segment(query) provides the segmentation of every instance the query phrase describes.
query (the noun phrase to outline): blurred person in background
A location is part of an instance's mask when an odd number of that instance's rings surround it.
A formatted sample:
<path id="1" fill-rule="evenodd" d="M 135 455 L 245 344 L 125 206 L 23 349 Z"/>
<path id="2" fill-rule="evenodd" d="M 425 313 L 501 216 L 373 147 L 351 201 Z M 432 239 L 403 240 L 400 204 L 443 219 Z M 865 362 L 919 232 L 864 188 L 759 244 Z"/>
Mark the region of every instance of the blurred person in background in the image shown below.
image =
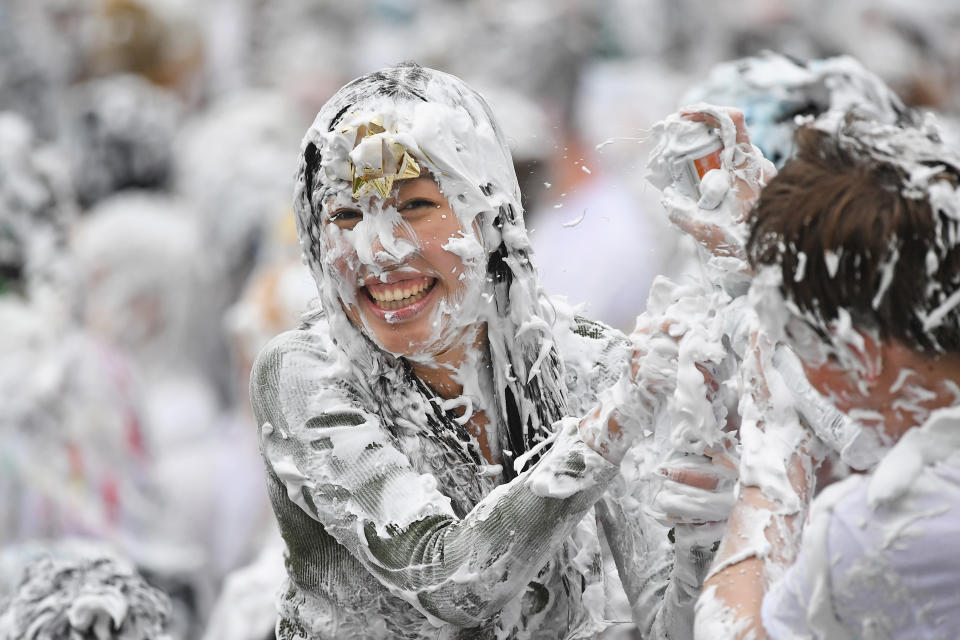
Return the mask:
<path id="1" fill-rule="evenodd" d="M 617 109 L 593 74 L 592 55 L 603 46 L 602 7 L 566 2 L 553 3 L 519 2 L 507 8 L 477 7 L 468 33 L 489 52 L 482 68 L 451 54 L 450 67 L 479 86 L 502 123 L 516 161 L 527 163 L 517 171 L 541 281 L 552 294 L 566 296 L 570 304 L 581 305 L 590 317 L 624 331 L 632 330 L 637 314 L 643 311 L 651 279 L 664 268 L 673 236 L 666 233 L 666 225 L 650 213 L 656 210 L 655 202 L 637 195 L 638 173 L 621 164 L 604 162 L 594 148 L 606 137 L 631 138 L 644 123 L 640 107 Z M 509 87 L 515 98 L 500 95 L 508 92 L 499 87 Z M 624 287 L 624 274 L 630 274 L 631 284 Z M 613 118 L 626 111 L 629 117 Z"/>
<path id="2" fill-rule="evenodd" d="M 38 555 L 26 569 L 12 596 L 5 601 L 0 601 L 0 640 L 40 639 L 93 638 L 97 640 L 175 640 L 178 636 L 169 635 L 171 612 L 170 600 L 160 591 L 146 582 L 129 562 L 93 545 L 58 545 L 53 551 Z"/>
<path id="3" fill-rule="evenodd" d="M 154 457 L 148 473 L 160 504 L 152 523 L 149 538 L 161 542 L 170 553 L 151 565 L 151 578 L 161 580 L 174 599 L 179 619 L 185 616 L 188 629 L 203 622 L 224 574 L 252 559 L 263 539 L 265 498 L 251 469 L 257 454 L 247 441 L 237 438 L 224 419 L 220 398 L 204 370 L 205 308 L 198 304 L 211 271 L 196 214 L 182 202 L 165 195 L 127 191 L 102 201 L 85 215 L 75 233 L 74 244 L 85 325 L 95 337 L 130 358 L 142 401 L 144 438 Z"/>
<path id="4" fill-rule="evenodd" d="M 275 247 L 254 271 L 238 301 L 228 311 L 225 320 L 230 340 L 235 381 L 239 391 L 248 389 L 250 372 L 256 355 L 275 335 L 298 325 L 306 310 L 316 303 L 316 285 L 298 256 L 298 246 L 292 220 L 283 220 L 268 237 Z M 285 548 L 263 492 L 262 467 L 255 441 L 246 437 L 255 421 L 250 404 L 242 402 L 227 419 L 224 429 L 228 431 L 225 437 L 248 443 L 252 458 L 244 458 L 243 463 L 250 462 L 256 468 L 240 474 L 245 478 L 255 478 L 255 487 L 246 496 L 263 493 L 266 519 L 259 553 L 250 564 L 237 569 L 226 576 L 204 632 L 204 640 L 261 640 L 274 637 L 277 619 L 276 596 L 286 577 L 284 562 Z M 231 542 L 228 534 L 224 542 Z"/>
<path id="5" fill-rule="evenodd" d="M 148 460 L 142 439 L 140 411 L 126 358 L 100 346 L 74 322 L 73 315 L 78 298 L 75 269 L 69 248 L 69 231 L 76 212 L 66 166 L 52 149 L 37 146 L 28 122 L 13 114 L 0 113 L 0 264 L 2 268 L 0 311 L 3 316 L 3 357 L 0 361 L 0 387 L 6 406 L 1 423 L 5 439 L 0 537 L 4 543 L 74 534 L 99 536 L 124 546 L 130 544 L 149 518 L 150 503 L 139 468 Z"/>
<path id="6" fill-rule="evenodd" d="M 638 314 L 643 312 L 653 278 L 665 270 L 675 241 L 658 215 L 656 201 L 634 191 L 637 171 L 616 163 L 608 163 L 586 140 L 583 129 L 611 131 L 616 125 L 608 120 L 603 128 L 575 115 L 574 121 L 555 128 L 555 145 L 547 158 L 545 182 L 534 186 L 539 195 L 537 205 L 528 213 L 532 242 L 544 287 L 556 295 L 565 295 L 571 304 L 584 304 L 584 313 L 625 332 L 632 330 Z M 638 127 L 638 122 L 620 121 L 620 132 L 629 138 Z M 592 116 L 600 117 L 601 108 L 590 111 Z"/>
<path id="7" fill-rule="evenodd" d="M 172 93 L 188 104 L 195 104 L 199 98 L 206 53 L 200 22 L 194 4 L 177 0 L 85 0 L 88 8 L 81 33 L 85 35 L 85 49 L 82 61 L 82 78 L 94 78 L 122 74 L 135 74 Z"/>
<path id="8" fill-rule="evenodd" d="M 80 205 L 86 210 L 120 190 L 135 190 L 168 191 L 172 179 L 174 154 L 173 141 L 183 119 L 185 107 L 176 95 L 137 75 L 121 73 L 73 85 L 64 95 L 66 115 L 62 119 L 62 144 L 70 160 L 73 182 Z"/>
<path id="9" fill-rule="evenodd" d="M 66 625 L 66 619 L 51 615 L 51 607 L 31 608 L 41 597 L 50 599 L 49 605 L 67 611 L 56 591 L 59 580 L 43 583 L 53 591 L 44 595 L 30 578 L 18 586 L 20 574 L 46 549 L 53 549 L 72 537 L 98 542 L 111 553 L 133 559 L 141 568 L 169 570 L 177 555 L 166 556 L 157 531 L 160 509 L 150 472 L 155 460 L 146 431 L 135 367 L 128 354 L 79 325 L 73 317 L 82 296 L 70 234 L 77 208 L 70 189 L 68 166 L 54 149 L 37 145 L 28 124 L 17 115 L 0 113 L 0 259 L 4 282 L 0 297 L 0 323 L 4 328 L 0 342 L 0 387 L 5 406 L 0 422 L 4 445 L 0 460 L 0 538 L 4 551 L 0 580 L 0 596 L 8 597 L 0 635 L 26 638 L 25 628 L 42 629 L 44 624 Z M 115 610 L 118 628 L 125 615 Z M 85 551 L 75 557 L 85 563 Z"/>
<path id="10" fill-rule="evenodd" d="M 480 84 L 480 90 L 501 122 L 514 162 L 541 281 L 553 294 L 566 296 L 571 304 L 582 305 L 586 315 L 624 331 L 632 330 L 637 314 L 643 310 L 650 283 L 661 267 L 655 247 L 662 248 L 666 225 L 647 219 L 642 205 L 615 173 L 613 177 L 593 151 L 588 150 L 577 133 L 552 125 L 546 111 L 533 100 L 515 91 L 487 84 Z M 630 286 L 623 286 L 622 278 L 627 272 L 633 276 Z"/>
<path id="11" fill-rule="evenodd" d="M 882 0 L 878 2 L 856 0 L 842 3 L 822 3 L 818 12 L 807 14 L 808 30 L 819 33 L 830 53 L 846 53 L 857 59 L 878 75 L 911 106 L 956 114 L 960 106 L 960 42 L 957 37 L 960 32 L 960 8 L 947 0 L 922 0 L 918 2 L 907 2 L 903 0 Z"/>
<path id="12" fill-rule="evenodd" d="M 202 350 L 196 357 L 203 373 L 215 386 L 219 399 L 225 407 L 248 406 L 247 393 L 238 394 L 231 375 L 233 368 L 229 338 L 223 330 L 227 309 L 237 301 L 258 265 L 297 254 L 296 242 L 278 241 L 276 229 L 293 226 L 289 195 L 292 190 L 296 158 L 289 150 L 295 145 L 306 122 L 290 99 L 278 92 L 250 90 L 219 99 L 187 121 L 173 142 L 173 191 L 184 201 L 189 203 L 196 217 L 206 256 L 205 272 L 196 292 L 196 348 Z"/>
<path id="13" fill-rule="evenodd" d="M 0 9 L 0 89 L 0 107 L 17 111 L 30 120 L 42 140 L 51 141 L 62 135 L 63 119 L 74 115 L 61 102 L 73 84 L 114 75 L 133 74 L 150 81 L 157 88 L 172 93 L 191 106 L 197 103 L 204 57 L 197 17 L 189 4 L 169 0 L 6 0 Z"/>

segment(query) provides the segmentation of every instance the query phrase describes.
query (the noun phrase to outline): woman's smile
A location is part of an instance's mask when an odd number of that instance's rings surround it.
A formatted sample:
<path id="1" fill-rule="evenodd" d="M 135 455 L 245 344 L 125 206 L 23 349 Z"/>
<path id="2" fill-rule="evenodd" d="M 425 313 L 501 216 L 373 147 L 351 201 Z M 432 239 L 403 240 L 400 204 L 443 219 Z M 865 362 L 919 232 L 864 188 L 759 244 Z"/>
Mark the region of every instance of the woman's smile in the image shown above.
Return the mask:
<path id="1" fill-rule="evenodd" d="M 389 279 L 386 283 L 377 278 L 371 278 L 362 288 L 362 295 L 357 297 L 362 300 L 370 307 L 372 312 L 391 322 L 399 322 L 416 316 L 430 306 L 437 281 L 436 278 L 404 273 L 402 279 Z"/>

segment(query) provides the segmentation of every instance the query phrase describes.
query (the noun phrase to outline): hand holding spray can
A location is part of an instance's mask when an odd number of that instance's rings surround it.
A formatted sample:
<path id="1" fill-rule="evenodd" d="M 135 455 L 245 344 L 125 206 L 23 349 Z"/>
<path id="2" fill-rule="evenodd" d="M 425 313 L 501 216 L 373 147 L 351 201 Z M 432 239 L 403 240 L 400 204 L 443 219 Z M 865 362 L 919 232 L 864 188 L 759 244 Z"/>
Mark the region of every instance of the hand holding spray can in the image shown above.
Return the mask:
<path id="1" fill-rule="evenodd" d="M 697 200 L 702 196 L 700 185 L 703 178 L 711 169 L 721 169 L 721 156 L 723 145 L 715 130 L 709 129 L 711 135 L 709 140 L 700 139 L 698 143 L 682 151 L 670 159 L 669 168 L 673 183 L 681 193 Z"/>

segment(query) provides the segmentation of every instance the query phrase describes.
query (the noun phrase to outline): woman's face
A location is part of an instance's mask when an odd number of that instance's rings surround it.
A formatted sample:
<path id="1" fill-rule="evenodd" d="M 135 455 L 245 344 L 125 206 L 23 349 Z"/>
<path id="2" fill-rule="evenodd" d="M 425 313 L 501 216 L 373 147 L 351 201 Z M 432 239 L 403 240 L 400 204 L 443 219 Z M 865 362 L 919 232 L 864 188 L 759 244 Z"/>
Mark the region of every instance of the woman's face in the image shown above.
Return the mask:
<path id="1" fill-rule="evenodd" d="M 336 277 L 341 304 L 353 324 L 361 329 L 383 349 L 396 355 L 431 358 L 440 355 L 458 342 L 469 326 L 476 325 L 476 314 L 471 322 L 464 322 L 462 312 L 472 289 L 478 290 L 475 250 L 472 269 L 455 250 L 459 247 L 474 245 L 472 231 L 466 232 L 432 176 L 424 175 L 417 178 L 398 181 L 387 200 L 372 196 L 359 199 L 332 198 L 326 203 L 324 232 L 327 255 Z"/>

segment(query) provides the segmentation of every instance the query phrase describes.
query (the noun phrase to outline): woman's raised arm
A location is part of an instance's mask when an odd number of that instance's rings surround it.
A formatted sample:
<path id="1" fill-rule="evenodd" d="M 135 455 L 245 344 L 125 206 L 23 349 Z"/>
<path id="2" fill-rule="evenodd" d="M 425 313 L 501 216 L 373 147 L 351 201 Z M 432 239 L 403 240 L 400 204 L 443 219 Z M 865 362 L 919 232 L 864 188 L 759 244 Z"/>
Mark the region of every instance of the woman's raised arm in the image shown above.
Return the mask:
<path id="1" fill-rule="evenodd" d="M 487 620 L 525 589 L 604 491 L 617 468 L 583 443 L 574 418 L 563 422 L 552 447 L 533 468 L 494 490 L 461 519 L 455 515 L 448 498 L 441 493 L 433 475 L 420 473 L 400 448 L 381 419 L 355 402 L 322 336 L 308 330 L 285 333 L 264 349 L 254 365 L 251 383 L 252 404 L 260 426 L 261 448 L 273 488 L 271 497 L 286 538 L 296 534 L 297 522 L 303 527 L 303 513 L 317 523 L 396 596 L 401 597 L 429 617 L 467 628 Z M 295 553 L 322 554 L 302 539 L 291 545 L 291 566 L 301 561 Z"/>

